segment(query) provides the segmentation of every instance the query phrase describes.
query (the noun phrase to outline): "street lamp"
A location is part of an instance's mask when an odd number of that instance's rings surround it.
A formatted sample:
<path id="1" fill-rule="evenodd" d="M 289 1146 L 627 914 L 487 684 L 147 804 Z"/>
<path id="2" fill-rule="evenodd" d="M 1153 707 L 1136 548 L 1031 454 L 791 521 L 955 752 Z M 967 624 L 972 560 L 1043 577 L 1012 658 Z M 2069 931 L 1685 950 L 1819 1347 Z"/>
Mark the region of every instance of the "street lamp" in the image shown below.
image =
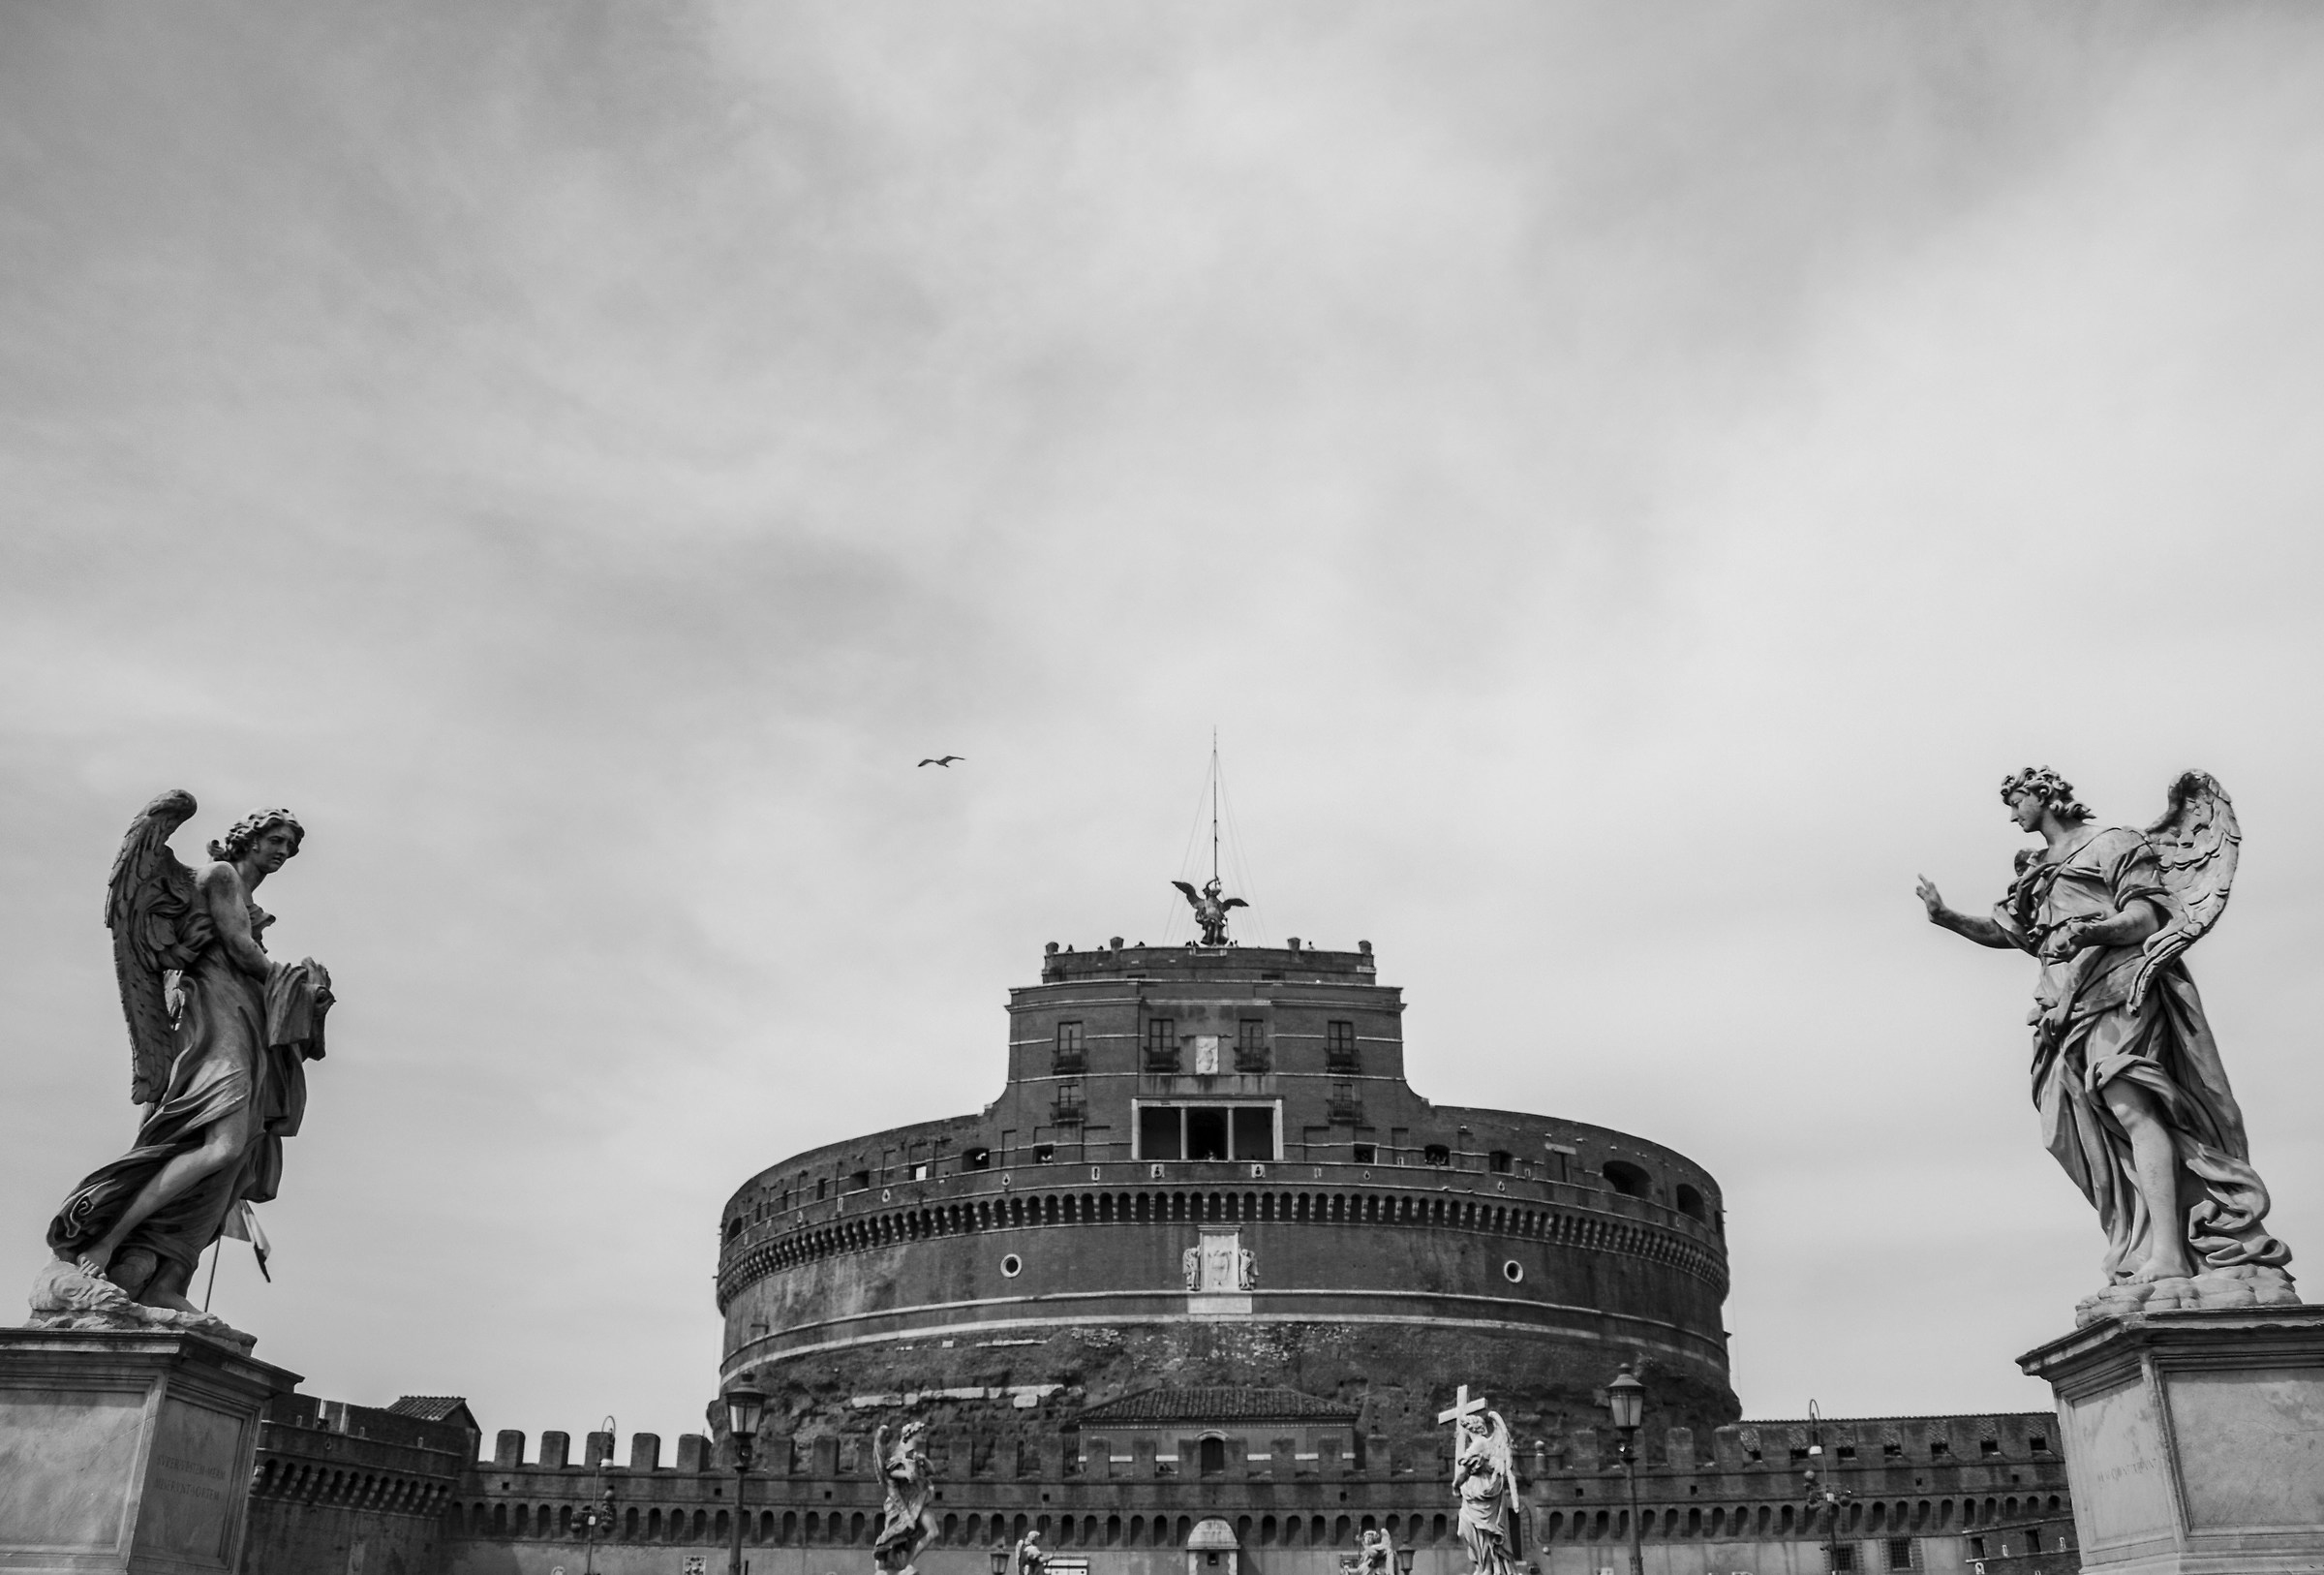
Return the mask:
<path id="1" fill-rule="evenodd" d="M 1622 1435 L 1621 1455 L 1627 1478 L 1630 1508 L 1631 1575 L 1643 1575 L 1641 1533 L 1637 1492 L 1636 1436 L 1643 1418 L 1645 1387 L 1633 1374 L 1629 1364 L 1624 1364 L 1606 1388 L 1607 1404 L 1613 1424 Z"/>
<path id="2" fill-rule="evenodd" d="M 1415 1559 L 1415 1549 L 1408 1544 L 1396 1548 L 1395 1560 L 1398 1575 L 1411 1575 Z"/>
<path id="3" fill-rule="evenodd" d="M 991 1575 L 1006 1575 L 1010 1554 L 1006 1546 L 993 1548 L 990 1553 Z"/>
<path id="4" fill-rule="evenodd" d="M 616 1428 L 615 1418 L 609 1414 L 603 1418 L 600 1431 L 606 1441 L 593 1468 L 592 1498 L 581 1510 L 579 1518 L 585 1535 L 585 1575 L 594 1575 L 594 1542 L 600 1531 L 610 1536 L 614 1514 L 614 1492 L 612 1486 L 602 1484 L 604 1455 L 611 1449 Z"/>
<path id="5" fill-rule="evenodd" d="M 735 1444 L 737 1491 L 732 1514 L 729 1575 L 742 1575 L 742 1538 L 745 1510 L 743 1501 L 745 1479 L 752 1462 L 754 1439 L 759 1427 L 766 1397 L 756 1389 L 742 1387 L 726 1392 L 723 1398 L 728 1411 L 729 1431 Z"/>
<path id="6" fill-rule="evenodd" d="M 1817 1467 L 1824 1460 L 1820 1433 L 1820 1419 L 1816 1401 L 1811 1400 L 1809 1410 L 1810 1429 L 1809 1463 L 1804 1471 L 1805 1504 L 1811 1516 L 1829 1513 L 1829 1530 L 1826 1540 L 1827 1571 L 1839 1570 L 1838 1550 L 1841 1507 L 1855 1497 L 1853 1491 L 1845 1487 L 1836 1489 L 1819 1482 Z"/>

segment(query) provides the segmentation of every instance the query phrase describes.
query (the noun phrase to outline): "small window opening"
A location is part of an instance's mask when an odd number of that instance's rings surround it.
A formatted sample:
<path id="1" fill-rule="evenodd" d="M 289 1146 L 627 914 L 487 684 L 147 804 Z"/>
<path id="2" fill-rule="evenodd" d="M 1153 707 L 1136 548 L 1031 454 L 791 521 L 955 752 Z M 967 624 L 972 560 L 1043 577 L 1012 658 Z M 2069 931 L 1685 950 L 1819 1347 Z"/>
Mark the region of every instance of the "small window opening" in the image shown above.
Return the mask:
<path id="1" fill-rule="evenodd" d="M 728 1221 L 725 1233 L 725 1239 L 729 1241 L 736 1239 L 744 1228 L 744 1220 L 738 1216 Z"/>
<path id="2" fill-rule="evenodd" d="M 1904 1570 L 1912 1568 L 1912 1539 L 1908 1537 L 1886 1539 L 1886 1566 L 1892 1570 Z"/>
<path id="3" fill-rule="evenodd" d="M 1835 1454 L 1836 1459 L 1841 1462 L 1853 1462 L 1856 1456 L 1856 1451 L 1853 1445 L 1848 1444 L 1841 1444 L 1836 1447 Z"/>
<path id="4" fill-rule="evenodd" d="M 1979 1453 L 1981 1458 L 1989 1458 L 1997 1456 L 2001 1453 L 2000 1443 L 1997 1439 L 1989 1438 L 1979 1439 Z"/>
<path id="5" fill-rule="evenodd" d="M 1835 1572 L 1852 1571 L 1856 1568 L 1855 1550 L 1852 1544 L 1839 1543 L 1828 1546 L 1829 1569 Z"/>
<path id="6" fill-rule="evenodd" d="M 928 1162 L 920 1162 L 911 1166 L 910 1173 L 910 1180 L 917 1182 L 926 1182 L 930 1177 L 931 1167 Z"/>
<path id="7" fill-rule="evenodd" d="M 1509 1151 L 1493 1150 L 1488 1157 L 1488 1168 L 1492 1173 L 1503 1174 L 1511 1173 L 1513 1166 L 1513 1156 Z"/>
<path id="8" fill-rule="evenodd" d="M 1932 1461 L 1943 1460 L 1949 1457 L 1949 1441 L 1939 1438 L 1930 1440 L 1929 1448 Z"/>
<path id="9" fill-rule="evenodd" d="M 963 1151 L 962 1163 L 964 1170 L 979 1171 L 989 1169 L 991 1164 L 991 1150 L 985 1147 L 974 1147 Z"/>
<path id="10" fill-rule="evenodd" d="M 1423 1156 L 1426 1164 L 1439 1167 L 1448 1167 L 1451 1163 L 1451 1152 L 1448 1146 L 1440 1144 L 1431 1144 L 1424 1147 Z"/>
<path id="11" fill-rule="evenodd" d="M 850 1189 L 858 1190 L 867 1189 L 871 1183 L 871 1174 L 869 1169 L 859 1169 L 849 1174 L 848 1183 Z"/>
<path id="12" fill-rule="evenodd" d="M 1882 1444 L 1882 1455 L 1884 1459 L 1901 1459 L 1904 1451 L 1901 1442 L 1887 1442 Z"/>
<path id="13" fill-rule="evenodd" d="M 2029 1437 L 2029 1448 L 2035 1453 L 2047 1452 L 2049 1448 L 2049 1442 L 2045 1435 L 2039 1434 L 2031 1434 Z"/>
<path id="14" fill-rule="evenodd" d="M 1646 1198 L 1650 1191 L 1650 1179 L 1646 1171 L 1635 1164 L 1617 1159 L 1605 1161 L 1601 1170 L 1602 1176 L 1616 1192 L 1632 1197 Z"/>
<path id="15" fill-rule="evenodd" d="M 1357 1143 L 1352 1146 L 1353 1162 L 1362 1165 L 1369 1165 L 1376 1162 L 1376 1145 L 1368 1143 Z"/>
<path id="16" fill-rule="evenodd" d="M 1692 1185 L 1681 1183 L 1674 1189 L 1674 1202 L 1678 1211 L 1699 1221 L 1707 1221 L 1707 1211 L 1702 1193 Z"/>
<path id="17" fill-rule="evenodd" d="M 1039 1142 L 1033 1146 L 1033 1158 L 1035 1163 L 1046 1164 L 1054 1162 L 1055 1145 L 1052 1142 Z"/>

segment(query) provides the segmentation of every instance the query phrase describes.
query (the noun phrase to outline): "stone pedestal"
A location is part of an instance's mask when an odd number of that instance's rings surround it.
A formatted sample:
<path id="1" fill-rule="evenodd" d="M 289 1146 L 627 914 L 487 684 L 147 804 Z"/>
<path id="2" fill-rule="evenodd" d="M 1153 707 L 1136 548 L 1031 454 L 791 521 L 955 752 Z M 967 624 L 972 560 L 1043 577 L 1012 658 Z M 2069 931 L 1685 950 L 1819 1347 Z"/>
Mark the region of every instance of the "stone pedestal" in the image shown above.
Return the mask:
<path id="1" fill-rule="evenodd" d="M 270 1395 L 295 1388 L 297 1376 L 251 1358 L 236 1347 L 193 1333 L 0 1328 L 0 1570 L 15 1575 L 232 1575 L 239 1565 L 261 1406 Z"/>
<path id="2" fill-rule="evenodd" d="M 2156 1312 L 2093 1324 L 2018 1359 L 2025 1372 L 2049 1381 L 2056 1392 L 2084 1570 L 2108 1575 L 2265 1575 L 2324 1570 L 2324 1306 Z"/>

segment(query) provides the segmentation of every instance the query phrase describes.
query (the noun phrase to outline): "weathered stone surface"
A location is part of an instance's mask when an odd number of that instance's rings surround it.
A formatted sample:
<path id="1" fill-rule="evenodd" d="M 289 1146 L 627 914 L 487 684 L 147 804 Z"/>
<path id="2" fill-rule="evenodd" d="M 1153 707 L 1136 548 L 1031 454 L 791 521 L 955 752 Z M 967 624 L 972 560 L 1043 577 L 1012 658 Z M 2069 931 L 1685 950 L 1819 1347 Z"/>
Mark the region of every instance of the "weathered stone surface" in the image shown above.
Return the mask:
<path id="1" fill-rule="evenodd" d="M 260 1408 L 270 1396 L 290 1391 L 296 1376 L 249 1358 L 239 1347 L 181 1332 L 0 1329 L 0 1567 L 15 1572 L 227 1572 L 239 1566 Z"/>
<path id="2" fill-rule="evenodd" d="M 2211 1572 L 2311 1571 L 2324 1566 L 2324 1307 L 2152 1312 L 2092 1325 L 2019 1359 L 2027 1373 L 2049 1380 L 2057 1392 L 2085 1568 L 2116 1575 L 2207 1575 Z"/>

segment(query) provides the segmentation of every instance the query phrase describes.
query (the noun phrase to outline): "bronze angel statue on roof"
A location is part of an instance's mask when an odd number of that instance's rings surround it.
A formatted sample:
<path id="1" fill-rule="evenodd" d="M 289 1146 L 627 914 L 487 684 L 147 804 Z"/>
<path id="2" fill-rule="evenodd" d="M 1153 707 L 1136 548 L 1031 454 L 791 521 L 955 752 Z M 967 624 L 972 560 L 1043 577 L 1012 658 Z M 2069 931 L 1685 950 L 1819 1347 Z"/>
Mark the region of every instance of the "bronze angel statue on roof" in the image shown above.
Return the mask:
<path id="1" fill-rule="evenodd" d="M 262 934 L 273 921 L 254 901 L 257 888 L 299 850 L 304 829 L 289 810 L 262 810 L 246 817 L 209 846 L 210 861 L 191 871 L 170 850 L 168 838 L 197 810 L 193 795 L 177 789 L 156 798 L 133 822 L 112 868 L 106 910 L 132 1051 L 131 1097 L 143 1111 L 133 1148 L 81 1182 L 52 1219 L 46 1238 L 55 1256 L 37 1280 L 32 1298 L 35 1325 L 99 1326 L 154 1323 L 225 1329 L 188 1298 L 199 1255 L 224 1234 L 261 1243 L 250 1207 L 277 1195 L 285 1140 L 298 1131 L 305 1104 L 304 1063 L 324 1054 L 323 1019 L 333 1000 L 328 973 L 310 958 L 289 966 L 268 957 Z"/>
<path id="2" fill-rule="evenodd" d="M 1227 945 L 1227 914 L 1230 910 L 1249 906 L 1242 898 L 1222 898 L 1223 885 L 1215 876 L 1199 892 L 1188 882 L 1177 880 L 1172 882 L 1185 897 L 1191 906 L 1201 933 L 1201 943 L 1208 946 Z"/>
<path id="3" fill-rule="evenodd" d="M 2263 1228 L 2270 1194 L 2250 1162 L 2244 1124 L 2184 955 L 2223 912 L 2237 865 L 2241 834 L 2230 799 L 2214 778 L 2188 771 L 2170 786 L 2167 809 L 2145 830 L 2098 825 L 2065 780 L 2051 769 L 2030 767 L 2003 779 L 2002 796 L 2017 825 L 2044 841 L 2018 853 L 2015 880 L 1988 918 L 1955 912 L 1924 877 L 1917 887 L 1931 921 L 1982 945 L 2027 951 L 2040 963 L 2033 1011 L 2033 1094 L 2047 1147 L 2098 1213 L 2107 1237 L 2107 1286 L 2077 1309 L 2082 1323 L 2129 1310 L 2296 1304 L 2287 1247 Z"/>

